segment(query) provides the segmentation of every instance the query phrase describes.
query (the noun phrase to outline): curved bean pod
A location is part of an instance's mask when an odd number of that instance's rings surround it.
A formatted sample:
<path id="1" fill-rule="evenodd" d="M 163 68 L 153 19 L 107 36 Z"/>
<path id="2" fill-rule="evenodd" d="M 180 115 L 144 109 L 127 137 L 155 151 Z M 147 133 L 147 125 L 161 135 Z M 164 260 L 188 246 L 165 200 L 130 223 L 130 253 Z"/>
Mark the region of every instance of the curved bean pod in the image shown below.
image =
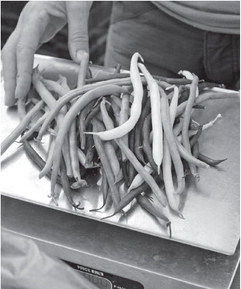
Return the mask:
<path id="1" fill-rule="evenodd" d="M 143 150 L 144 152 L 148 161 L 154 170 L 157 171 L 157 166 L 153 158 L 150 141 L 150 136 L 151 118 L 151 114 L 149 114 L 145 119 L 144 123 L 142 127 L 142 132 L 143 144 L 142 142 Z"/>
<path id="2" fill-rule="evenodd" d="M 128 189 L 127 193 L 128 193 L 132 190 L 140 186 L 144 181 L 142 177 L 141 178 L 140 174 L 137 174 L 134 178 Z M 153 171 L 153 168 L 151 167 L 149 163 L 147 163 L 144 167 L 144 168 L 150 175 Z"/>
<path id="3" fill-rule="evenodd" d="M 216 166 L 222 162 L 227 160 L 227 158 L 218 160 L 215 160 L 207 156 L 200 153 L 198 155 L 198 159 L 202 161 L 203 162 L 204 162 L 211 166 Z"/>
<path id="4" fill-rule="evenodd" d="M 148 87 L 149 87 L 150 92 L 151 112 L 152 129 L 153 133 L 152 148 L 152 153 L 155 164 L 156 162 L 157 170 L 158 174 L 160 174 L 160 167 L 162 162 L 163 156 L 163 132 L 162 128 L 161 109 L 160 94 L 158 86 L 156 82 L 152 76 L 143 64 L 139 63 L 141 64 L 138 65 L 142 72 L 146 78 Z"/>
<path id="5" fill-rule="evenodd" d="M 35 165 L 41 170 L 43 169 L 45 165 L 45 161 L 42 158 L 32 146 L 29 141 L 25 140 L 23 142 L 23 147 L 26 154 Z M 59 176 L 58 175 L 57 182 L 57 183 L 61 185 L 61 180 Z M 49 172 L 45 175 L 50 179 L 51 177 L 51 172 Z"/>
<path id="6" fill-rule="evenodd" d="M 141 78 L 138 69 L 137 63 L 139 58 L 141 58 L 142 59 L 139 53 L 135 53 L 132 57 L 130 67 L 130 74 L 131 80 L 133 87 L 134 100 L 133 101 L 130 112 L 130 117 L 126 122 L 119 126 L 110 130 L 105 131 L 92 134 L 98 135 L 102 140 L 111 140 L 122 137 L 123 136 L 133 129 L 137 122 L 141 114 L 142 108 L 143 88 Z"/>
<path id="7" fill-rule="evenodd" d="M 82 97 L 78 99 L 65 115 L 61 128 L 61 131 L 57 134 L 55 148 L 53 158 L 53 168 L 51 180 L 51 191 L 53 192 L 55 188 L 56 180 L 60 163 L 61 152 L 61 148 L 63 144 L 65 137 L 65 136 L 68 131 L 71 124 L 75 118 L 78 113 L 90 102 L 95 99 L 99 98 L 100 96 L 113 94 L 116 93 L 120 93 L 125 91 L 124 89 L 118 86 L 114 85 L 107 85 L 105 86 L 99 87 L 92 90 L 82 95 Z"/>
<path id="8" fill-rule="evenodd" d="M 191 137 L 190 141 L 190 145 L 191 147 L 197 142 L 199 138 L 202 133 L 202 126 L 201 124 L 193 137 Z"/>
<path id="9" fill-rule="evenodd" d="M 196 158 L 184 148 L 184 147 L 176 138 L 176 142 L 178 149 L 178 150 L 182 158 L 186 160 L 188 162 L 199 167 L 208 168 L 209 168 L 209 165 L 204 162 L 201 161 Z"/>
<path id="10" fill-rule="evenodd" d="M 151 187 L 152 191 L 156 196 L 159 201 L 163 206 L 167 206 L 167 200 L 165 195 L 161 189 L 158 186 L 151 175 L 145 170 L 134 154 L 123 141 L 122 139 L 115 139 L 115 141 L 131 163 L 135 169 L 149 186 Z M 109 116 L 106 109 L 102 111 L 102 115 L 103 121 L 107 129 L 111 129 L 110 130 L 114 127 L 112 119 Z"/>
<path id="11" fill-rule="evenodd" d="M 205 101 L 212 99 L 214 100 L 230 98 L 230 97 L 235 98 L 239 97 L 239 92 L 229 93 L 213 91 L 209 91 L 199 95 L 195 100 L 195 104 L 200 104 Z M 185 101 L 178 105 L 177 111 L 177 115 L 175 116 L 180 116 L 185 110 L 187 103 L 187 101 Z"/>
<path id="12" fill-rule="evenodd" d="M 105 148 L 106 155 L 110 163 L 114 176 L 115 183 L 119 182 L 122 178 L 122 173 L 119 162 L 117 157 L 116 152 L 111 142 L 106 142 L 102 145 L 104 145 L 104 150 Z"/>
<path id="13" fill-rule="evenodd" d="M 189 140 L 189 127 L 191 120 L 191 114 L 195 100 L 196 96 L 196 90 L 198 86 L 198 84 L 199 78 L 195 75 L 193 75 L 193 78 L 192 83 L 190 87 L 189 97 L 187 101 L 187 104 L 185 109 L 183 122 L 182 133 L 182 142 L 185 149 L 190 155 L 191 153 L 191 148 Z M 192 162 L 188 162 L 190 169 L 191 173 L 196 177 L 197 177 L 197 175 L 195 167 Z"/>
<path id="14" fill-rule="evenodd" d="M 44 105 L 44 101 L 42 100 L 41 100 L 28 112 L 22 120 L 12 132 L 5 138 L 1 144 L 1 155 L 5 154 L 4 153 L 11 145 L 21 134 L 26 128 L 26 127 L 34 116 Z"/>
<path id="15" fill-rule="evenodd" d="M 52 157 L 54 146 L 55 139 L 54 138 L 51 134 L 50 136 L 49 141 L 48 153 L 45 165 L 44 167 L 39 174 L 39 177 L 40 179 L 44 176 L 51 170 L 52 164 Z"/>
<path id="16" fill-rule="evenodd" d="M 180 203 L 179 196 L 175 194 L 174 195 L 175 191 L 173 180 L 172 169 L 172 164 L 171 157 L 166 137 L 164 137 L 164 147 L 163 166 L 162 164 L 163 172 L 163 179 L 165 187 L 165 190 L 170 208 L 179 214 L 181 213 L 178 211 L 179 203 Z"/>
<path id="17" fill-rule="evenodd" d="M 86 146 L 86 136 L 84 132 L 86 131 L 86 121 L 85 123 L 86 117 L 89 111 L 93 106 L 92 102 L 91 104 L 90 102 L 81 112 L 78 119 L 78 123 L 77 126 L 79 130 L 80 149 L 84 150 Z"/>
<path id="18" fill-rule="evenodd" d="M 64 105 L 75 98 L 87 92 L 97 88 L 101 88 L 102 86 L 111 85 L 123 85 L 127 86 L 131 84 L 131 82 L 130 78 L 126 78 L 128 79 L 123 79 L 115 80 L 117 79 L 106 81 L 100 82 L 93 84 L 85 85 L 81 88 L 77 88 L 70 91 L 64 95 L 57 101 L 55 106 L 50 112 L 48 116 L 45 120 L 41 128 L 37 137 L 37 140 L 41 140 L 43 136 L 49 125 L 59 112 Z M 128 92 L 127 88 L 122 92 Z"/>
<path id="19" fill-rule="evenodd" d="M 127 121 L 129 117 L 129 110 L 130 112 L 129 106 L 129 102 L 130 102 L 129 98 L 129 94 L 123 94 L 122 97 L 121 102 L 120 119 L 120 125 L 121 125 Z M 123 138 L 124 142 L 128 145 L 128 134 L 126 134 Z M 125 155 L 122 152 L 122 160 L 125 161 L 126 159 Z"/>
<path id="20" fill-rule="evenodd" d="M 151 192 L 151 188 L 149 186 L 145 181 L 143 184 L 136 188 L 132 190 L 128 193 L 124 195 L 120 202 L 118 204 L 113 214 L 102 219 L 106 219 L 111 217 L 115 215 L 128 205 L 130 202 L 140 194 L 143 192 L 149 193 Z M 159 176 L 155 175 L 157 176 L 152 177 L 159 186 L 162 184 L 162 181 Z"/>
<path id="21" fill-rule="evenodd" d="M 177 86 L 174 86 L 174 91 L 170 104 L 170 120 L 173 127 L 173 125 L 176 117 L 176 113 L 178 104 L 179 91 Z"/>
<path id="22" fill-rule="evenodd" d="M 20 140 L 20 142 L 24 142 L 22 141 L 26 140 L 32 136 L 38 129 L 43 123 L 47 116 L 48 112 L 47 110 L 33 125 L 31 128 L 24 133 Z"/>
<path id="23" fill-rule="evenodd" d="M 184 170 L 180 155 L 178 149 L 175 139 L 175 137 L 172 128 L 170 118 L 170 111 L 168 103 L 167 96 L 164 90 L 160 87 L 159 88 L 161 96 L 162 118 L 164 133 L 166 137 L 168 145 L 173 162 L 177 177 L 178 186 L 176 190 L 177 195 L 178 194 L 182 193 L 185 187 Z"/>
<path id="24" fill-rule="evenodd" d="M 120 199 L 120 194 L 118 189 L 115 183 L 115 179 L 114 174 L 112 170 L 110 162 L 107 156 L 106 157 L 106 152 L 103 144 L 101 139 L 97 136 L 94 135 L 93 137 L 96 149 L 100 158 L 103 169 L 107 177 L 107 179 L 110 189 L 113 202 L 115 206 L 117 206 L 121 198 Z M 93 119 L 92 122 L 94 131 L 99 131 L 100 129 L 99 121 L 95 119 Z"/>
<path id="25" fill-rule="evenodd" d="M 33 85 L 40 96 L 50 109 L 54 109 L 56 105 L 57 101 L 47 88 L 42 80 L 44 78 L 42 78 L 38 69 L 35 69 L 32 78 Z M 62 147 L 63 155 L 65 161 L 66 169 L 68 173 L 68 175 L 72 175 L 72 170 L 71 166 L 73 162 L 71 164 L 69 157 L 69 152 L 72 151 L 68 148 L 72 147 L 68 145 L 68 139 L 66 138 L 64 146 Z M 65 108 L 63 107 L 60 112 L 56 117 L 57 125 L 57 130 L 59 129 L 62 124 L 65 112 Z M 49 167 L 45 167 L 41 172 L 40 175 L 43 176 L 47 173 L 47 168 L 50 169 L 51 167 L 51 163 L 52 157 L 47 159 L 49 160 L 48 161 L 45 165 Z M 68 84 L 66 83 L 65 87 Z M 76 158 L 77 160 L 77 155 Z"/>
<path id="26" fill-rule="evenodd" d="M 168 219 L 166 215 L 164 215 L 161 211 L 156 209 L 148 199 L 147 197 L 140 194 L 136 197 L 136 198 L 139 205 L 149 213 L 153 216 L 157 218 L 159 218 L 164 222 L 166 227 L 170 226 L 171 224 L 170 220 Z"/>
<path id="27" fill-rule="evenodd" d="M 176 212 L 180 217 L 182 215 L 181 214 L 178 209 L 180 201 L 179 196 L 175 194 L 174 195 L 175 190 L 174 185 L 172 171 L 172 164 L 171 157 L 166 137 L 164 137 L 164 144 L 163 165 L 163 178 L 165 186 L 165 189 L 168 201 L 170 208 Z M 170 118 L 172 128 L 175 121 L 176 112 L 178 101 L 178 97 L 179 91 L 177 87 L 178 86 L 174 86 L 174 92 L 171 100 L 170 107 Z"/>

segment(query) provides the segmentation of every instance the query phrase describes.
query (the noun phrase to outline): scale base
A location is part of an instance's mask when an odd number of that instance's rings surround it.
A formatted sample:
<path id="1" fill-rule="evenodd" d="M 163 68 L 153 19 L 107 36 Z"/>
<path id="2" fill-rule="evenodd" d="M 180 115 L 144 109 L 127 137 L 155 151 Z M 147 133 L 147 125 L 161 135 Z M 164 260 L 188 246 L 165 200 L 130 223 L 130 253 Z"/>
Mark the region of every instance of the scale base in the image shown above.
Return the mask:
<path id="1" fill-rule="evenodd" d="M 159 238 L 145 234 L 114 226 L 113 225 L 67 213 L 60 210 L 56 210 L 4 195 L 3 194 L 1 199 L 2 207 L 2 228 L 33 239 L 43 251 L 52 256 L 66 261 L 77 270 L 84 272 L 102 288 L 131 289 L 198 289 L 202 288 L 209 289 L 230 289 L 239 263 L 239 244 L 234 255 L 229 256 L 178 243 L 173 241 Z"/>

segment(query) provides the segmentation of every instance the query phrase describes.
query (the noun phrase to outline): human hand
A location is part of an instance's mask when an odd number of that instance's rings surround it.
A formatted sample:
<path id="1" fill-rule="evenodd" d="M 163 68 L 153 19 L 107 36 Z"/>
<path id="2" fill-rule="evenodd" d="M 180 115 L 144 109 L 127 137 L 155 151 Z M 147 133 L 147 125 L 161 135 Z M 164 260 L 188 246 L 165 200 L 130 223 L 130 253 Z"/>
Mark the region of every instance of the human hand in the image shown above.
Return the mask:
<path id="1" fill-rule="evenodd" d="M 16 27 L 14 31 L 10 36 L 2 51 L 2 56 L 3 74 L 5 94 L 5 105 L 10 106 L 14 105 L 16 99 L 25 97 L 30 88 L 32 71 L 34 58 L 34 54 L 39 47 L 44 43 L 48 41 L 68 22 L 68 46 L 71 57 L 75 62 L 80 63 L 83 52 L 89 52 L 88 41 L 88 23 L 89 11 L 93 1 L 34 1 L 28 3 L 23 10 L 20 16 Z"/>

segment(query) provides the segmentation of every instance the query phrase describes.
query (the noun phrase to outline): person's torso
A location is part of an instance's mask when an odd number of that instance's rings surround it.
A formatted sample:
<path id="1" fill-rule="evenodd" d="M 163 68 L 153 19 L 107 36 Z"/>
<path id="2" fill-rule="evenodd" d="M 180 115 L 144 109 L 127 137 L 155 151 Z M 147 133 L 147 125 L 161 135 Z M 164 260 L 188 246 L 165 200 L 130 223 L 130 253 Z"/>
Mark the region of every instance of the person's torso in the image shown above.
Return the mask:
<path id="1" fill-rule="evenodd" d="M 190 25 L 200 29 L 209 31 L 214 32 L 230 34 L 240 34 L 240 1 L 152 1 L 156 6 L 164 12 L 177 19 Z"/>

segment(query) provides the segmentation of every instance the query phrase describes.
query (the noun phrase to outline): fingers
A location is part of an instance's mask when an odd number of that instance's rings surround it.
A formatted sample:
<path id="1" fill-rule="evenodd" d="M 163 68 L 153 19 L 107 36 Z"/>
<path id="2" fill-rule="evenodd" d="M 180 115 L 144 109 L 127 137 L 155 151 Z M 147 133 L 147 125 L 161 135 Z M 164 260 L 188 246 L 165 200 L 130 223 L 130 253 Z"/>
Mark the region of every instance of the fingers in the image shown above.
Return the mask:
<path id="1" fill-rule="evenodd" d="M 64 2 L 58 2 L 58 5 L 53 1 L 45 2 L 29 2 L 25 7 L 21 14 L 16 28 L 10 37 L 2 52 L 3 73 L 5 90 L 5 104 L 9 106 L 13 105 L 15 102 L 15 98 L 21 98 L 25 97 L 29 90 L 31 83 L 31 77 L 34 58 L 34 54 L 41 43 L 44 42 L 51 37 L 65 24 L 66 18 L 66 13 L 69 24 L 69 40 L 68 38 L 70 54 L 74 61 L 81 62 L 81 56 L 83 52 L 88 52 L 88 22 L 89 12 L 92 2 L 90 1 L 66 1 L 66 7 Z"/>
<path id="2" fill-rule="evenodd" d="M 5 94 L 5 103 L 8 107 L 14 105 L 16 98 L 21 98 L 25 97 L 30 87 L 31 81 L 31 73 L 32 71 L 34 54 L 38 46 L 41 33 L 43 32 L 47 24 L 46 16 L 43 16 L 43 13 L 32 9 L 31 4 L 26 5 L 20 16 L 17 26 L 13 33 L 12 33 L 3 49 L 2 54 L 3 73 Z"/>
<path id="3" fill-rule="evenodd" d="M 24 16 L 24 10 L 26 9 L 25 7 L 19 18 L 17 25 L 15 29 L 7 41 L 7 42 L 3 48 L 1 58 L 2 56 L 3 74 L 4 83 L 5 97 L 5 105 L 9 106 L 13 106 L 14 105 L 16 100 L 15 97 L 16 81 L 17 69 L 16 48 L 20 34 L 21 27 L 22 23 L 22 20 Z"/>
<path id="4" fill-rule="evenodd" d="M 33 48 L 21 46 L 18 45 L 17 54 L 17 72 L 18 70 L 17 77 L 17 81 L 15 93 L 15 97 L 18 99 L 19 98 L 24 98 L 27 94 L 30 88 L 31 84 L 32 69 L 35 50 Z M 22 61 L 19 59 L 23 59 Z"/>
<path id="5" fill-rule="evenodd" d="M 34 22 L 32 17 L 28 17 L 23 20 L 22 28 L 21 30 L 19 39 L 16 48 L 17 70 L 17 80 L 15 94 L 15 98 L 21 98 L 25 97 L 29 90 L 30 89 L 32 72 L 34 58 L 34 54 L 39 46 L 41 36 L 46 28 L 48 21 L 48 15 L 44 12 L 39 12 L 38 17 L 34 17 Z"/>
<path id="6" fill-rule="evenodd" d="M 92 2 L 90 1 L 66 1 L 66 5 L 68 24 L 68 39 L 69 51 L 72 58 L 75 62 L 80 63 L 81 59 L 84 52 L 89 52 L 89 45 L 88 28 L 88 24 L 89 12 Z"/>
<path id="7" fill-rule="evenodd" d="M 15 103 L 15 98 L 16 76 L 17 71 L 16 62 L 16 58 L 15 49 L 17 41 L 18 36 L 18 32 L 15 28 L 15 30 L 11 35 L 8 40 L 6 44 L 3 48 L 1 56 L 2 58 L 2 64 L 3 70 L 2 70 L 4 82 L 5 97 L 4 101 L 6 106 L 13 106 Z"/>

